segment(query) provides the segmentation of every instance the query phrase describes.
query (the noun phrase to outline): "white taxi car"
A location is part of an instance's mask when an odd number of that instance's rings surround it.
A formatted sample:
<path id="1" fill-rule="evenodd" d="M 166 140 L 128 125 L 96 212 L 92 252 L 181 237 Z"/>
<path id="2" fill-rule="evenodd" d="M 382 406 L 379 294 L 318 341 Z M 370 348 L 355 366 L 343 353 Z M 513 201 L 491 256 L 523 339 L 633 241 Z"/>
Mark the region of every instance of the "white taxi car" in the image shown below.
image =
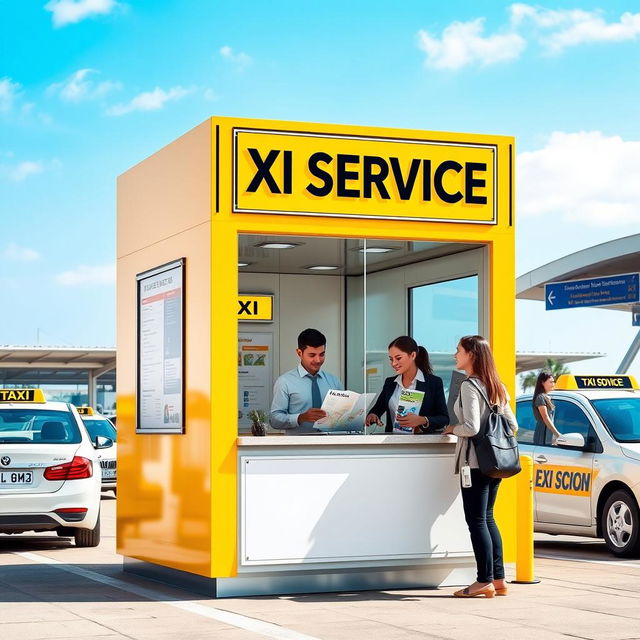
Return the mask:
<path id="1" fill-rule="evenodd" d="M 563 376 L 558 377 L 555 389 L 550 395 L 555 406 L 554 423 L 561 435 L 553 446 L 551 431 L 535 421 L 532 408 L 532 394 L 517 397 L 518 442 L 521 454 L 531 455 L 534 463 L 535 531 L 544 533 L 602 537 L 613 554 L 620 556 L 640 556 L 640 388 L 632 376 Z"/>
<path id="2" fill-rule="evenodd" d="M 98 462 L 101 468 L 102 484 L 102 490 L 112 490 L 116 493 L 116 481 L 117 475 L 116 470 L 117 444 L 116 446 L 117 434 L 116 429 L 107 417 L 95 412 L 92 407 L 83 406 L 76 409 L 80 415 L 92 441 L 95 443 L 98 436 L 109 439 L 112 444 L 99 449 L 97 454 Z"/>
<path id="3" fill-rule="evenodd" d="M 77 547 L 96 547 L 100 541 L 100 474 L 95 472 L 98 468 L 96 449 L 105 446 L 107 438 L 100 438 L 93 444 L 74 406 L 61 402 L 47 402 L 41 389 L 0 389 L 0 533 L 20 533 L 26 531 L 55 531 L 62 536 L 73 536 Z"/>

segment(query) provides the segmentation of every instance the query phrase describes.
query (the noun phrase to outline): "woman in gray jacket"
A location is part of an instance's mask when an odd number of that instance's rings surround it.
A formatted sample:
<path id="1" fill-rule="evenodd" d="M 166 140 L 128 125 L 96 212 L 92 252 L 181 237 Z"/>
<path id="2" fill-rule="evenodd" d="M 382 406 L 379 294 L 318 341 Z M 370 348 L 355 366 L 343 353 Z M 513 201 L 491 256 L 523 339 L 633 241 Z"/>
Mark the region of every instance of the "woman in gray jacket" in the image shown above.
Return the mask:
<path id="1" fill-rule="evenodd" d="M 477 565 L 477 580 L 471 585 L 454 593 L 458 597 L 507 595 L 505 579 L 501 536 L 495 521 L 493 511 L 500 480 L 485 475 L 480 471 L 473 443 L 469 439 L 478 434 L 490 411 L 486 398 L 504 412 L 515 434 L 518 426 L 509 404 L 509 396 L 498 375 L 494 359 L 487 341 L 482 336 L 464 336 L 459 342 L 455 356 L 456 368 L 466 371 L 468 378 L 462 383 L 459 396 L 454 408 L 459 423 L 447 426 L 444 433 L 458 436 L 455 453 L 455 474 L 464 466 L 470 467 L 471 486 L 462 488 L 463 506 Z"/>

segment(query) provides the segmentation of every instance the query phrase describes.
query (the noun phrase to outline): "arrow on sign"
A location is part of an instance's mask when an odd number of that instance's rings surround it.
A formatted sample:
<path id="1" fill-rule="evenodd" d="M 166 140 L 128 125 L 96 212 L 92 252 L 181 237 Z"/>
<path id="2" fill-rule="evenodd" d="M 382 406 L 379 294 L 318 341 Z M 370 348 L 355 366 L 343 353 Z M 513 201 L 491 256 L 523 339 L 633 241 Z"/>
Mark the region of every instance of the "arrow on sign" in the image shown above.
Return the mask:
<path id="1" fill-rule="evenodd" d="M 553 306 L 553 301 L 554 301 L 556 297 L 553 293 L 553 290 L 550 290 L 549 294 L 547 299 L 550 305 Z"/>

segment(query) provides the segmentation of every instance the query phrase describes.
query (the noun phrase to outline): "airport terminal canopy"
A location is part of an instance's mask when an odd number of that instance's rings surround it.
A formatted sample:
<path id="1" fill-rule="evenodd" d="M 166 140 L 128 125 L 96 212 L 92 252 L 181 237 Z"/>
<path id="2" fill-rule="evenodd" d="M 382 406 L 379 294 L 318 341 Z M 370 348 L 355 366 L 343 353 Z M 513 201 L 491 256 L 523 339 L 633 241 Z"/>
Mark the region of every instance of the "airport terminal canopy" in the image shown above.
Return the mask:
<path id="1" fill-rule="evenodd" d="M 89 388 L 89 395 L 95 403 L 95 390 L 96 380 L 105 385 L 115 385 L 116 350 L 112 348 L 17 346 L 0 346 L 0 387 L 17 386 L 27 386 L 87 384 Z"/>
<path id="2" fill-rule="evenodd" d="M 537 268 L 517 278 L 516 285 L 516 298 L 521 299 L 544 301 L 545 289 L 545 284 L 553 282 L 584 279 L 621 274 L 632 273 L 640 271 L 640 233 L 596 245 L 571 254 Z M 626 311 L 631 311 L 632 304 L 619 304 L 602 308 Z"/>

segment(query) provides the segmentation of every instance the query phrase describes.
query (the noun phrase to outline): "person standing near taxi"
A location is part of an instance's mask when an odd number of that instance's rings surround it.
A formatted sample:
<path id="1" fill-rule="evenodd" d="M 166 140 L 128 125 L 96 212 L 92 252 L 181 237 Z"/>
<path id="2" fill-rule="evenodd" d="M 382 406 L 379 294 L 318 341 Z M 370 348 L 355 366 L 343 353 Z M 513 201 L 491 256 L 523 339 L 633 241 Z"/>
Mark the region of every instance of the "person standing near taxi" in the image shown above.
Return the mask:
<path id="1" fill-rule="evenodd" d="M 442 379 L 432 373 L 428 353 L 424 347 L 418 345 L 414 339 L 409 336 L 401 336 L 389 343 L 388 350 L 390 363 L 397 375 L 386 378 L 381 393 L 364 422 L 368 426 L 375 424 L 382 425 L 381 416 L 386 413 L 386 423 L 385 432 L 392 433 L 395 420 L 403 428 L 412 430 L 416 434 L 438 433 L 450 422 L 444 392 Z M 424 396 L 418 414 L 409 413 L 403 416 L 397 415 L 400 396 L 402 389 L 414 390 L 424 392 Z"/>
<path id="2" fill-rule="evenodd" d="M 557 438 L 561 435 L 555 426 L 554 419 L 555 406 L 553 403 L 549 394 L 555 387 L 555 380 L 552 374 L 547 371 L 542 371 L 538 376 L 534 390 L 532 404 L 534 417 L 537 424 L 549 429 L 552 433 L 552 445 L 555 445 Z"/>
<path id="3" fill-rule="evenodd" d="M 455 475 L 465 465 L 470 466 L 471 486 L 461 488 L 465 516 L 477 565 L 477 581 L 453 594 L 457 597 L 470 597 L 483 596 L 491 598 L 495 595 L 507 595 L 501 535 L 494 518 L 494 505 L 501 480 L 484 475 L 480 470 L 473 443 L 470 439 L 479 433 L 491 410 L 489 403 L 505 415 L 514 433 L 517 432 L 517 424 L 509 403 L 509 397 L 506 389 L 500 380 L 489 344 L 483 337 L 478 335 L 461 337 L 455 354 L 456 368 L 465 372 L 468 376 L 461 384 L 459 397 L 454 406 L 458 424 L 449 425 L 444 431 L 444 435 L 452 434 L 458 437 L 455 452 Z"/>
<path id="4" fill-rule="evenodd" d="M 270 423 L 272 428 L 286 431 L 287 435 L 298 435 L 318 432 L 313 426 L 314 422 L 326 416 L 326 412 L 320 408 L 329 389 L 344 390 L 342 382 L 332 374 L 321 370 L 325 360 L 326 348 L 326 337 L 319 331 L 308 327 L 298 335 L 298 347 L 296 351 L 300 361 L 297 367 L 281 375 L 275 382 L 270 415 Z"/>

